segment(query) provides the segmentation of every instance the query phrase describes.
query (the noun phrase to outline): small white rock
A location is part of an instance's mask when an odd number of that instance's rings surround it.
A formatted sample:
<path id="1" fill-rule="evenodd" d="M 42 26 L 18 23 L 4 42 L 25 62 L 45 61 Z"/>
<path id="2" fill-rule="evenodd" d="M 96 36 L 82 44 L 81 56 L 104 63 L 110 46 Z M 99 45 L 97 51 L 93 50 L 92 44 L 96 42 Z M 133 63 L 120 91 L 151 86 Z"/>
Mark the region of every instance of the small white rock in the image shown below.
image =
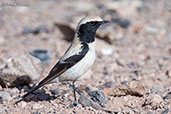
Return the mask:
<path id="1" fill-rule="evenodd" d="M 24 101 L 20 101 L 22 102 L 18 103 L 18 107 L 19 105 L 22 109 L 23 108 L 28 104 Z"/>
<path id="2" fill-rule="evenodd" d="M 0 94 L 0 98 L 4 101 L 11 101 L 12 99 L 11 95 L 9 95 L 11 94 L 5 91 L 1 91 Z"/>
<path id="3" fill-rule="evenodd" d="M 105 49 L 101 49 L 103 50 L 101 51 L 103 55 L 111 55 L 113 52 L 112 48 L 103 48 Z"/>
<path id="4" fill-rule="evenodd" d="M 32 107 L 32 109 L 39 109 L 43 107 L 39 104 L 34 104 Z"/>
<path id="5" fill-rule="evenodd" d="M 163 102 L 163 100 L 161 96 L 157 94 L 152 94 L 148 96 L 145 103 L 147 105 L 151 105 L 152 106 L 157 105 Z"/>
<path id="6" fill-rule="evenodd" d="M 150 34 L 155 34 L 159 32 L 159 30 L 157 28 L 148 26 L 148 27 L 145 28 L 145 31 Z"/>

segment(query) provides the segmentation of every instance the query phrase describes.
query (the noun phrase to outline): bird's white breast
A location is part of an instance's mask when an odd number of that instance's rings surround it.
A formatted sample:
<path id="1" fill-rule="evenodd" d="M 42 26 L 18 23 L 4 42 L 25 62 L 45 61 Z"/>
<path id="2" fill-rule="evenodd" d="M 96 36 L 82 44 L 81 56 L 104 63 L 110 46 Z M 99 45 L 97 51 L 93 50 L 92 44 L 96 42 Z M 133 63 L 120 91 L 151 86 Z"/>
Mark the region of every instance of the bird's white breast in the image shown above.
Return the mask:
<path id="1" fill-rule="evenodd" d="M 74 81 L 78 79 L 80 77 L 85 73 L 87 72 L 89 68 L 93 65 L 94 62 L 96 57 L 95 52 L 95 42 L 88 44 L 89 46 L 89 50 L 82 60 L 81 60 L 76 64 L 65 72 L 60 76 L 58 78 L 59 81 Z"/>

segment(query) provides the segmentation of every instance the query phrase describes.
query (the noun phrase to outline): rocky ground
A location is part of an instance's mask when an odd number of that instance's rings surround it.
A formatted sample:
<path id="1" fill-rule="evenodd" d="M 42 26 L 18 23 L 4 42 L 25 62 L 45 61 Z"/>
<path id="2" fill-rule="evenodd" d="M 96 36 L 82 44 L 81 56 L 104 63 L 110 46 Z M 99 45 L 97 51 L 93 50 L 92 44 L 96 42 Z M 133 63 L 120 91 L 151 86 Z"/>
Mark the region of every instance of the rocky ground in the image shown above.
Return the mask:
<path id="1" fill-rule="evenodd" d="M 8 0 L 2 0 L 0 3 L 0 81 L 0 113 L 5 114 L 53 114 L 85 114 L 108 113 L 155 114 L 167 114 L 171 113 L 171 5 L 169 0 L 107 0 L 103 1 L 97 0 L 77 0 L 73 1 L 67 0 L 36 0 L 38 1 L 31 0 L 27 1 L 21 0 L 12 1 Z M 38 90 L 25 101 L 15 104 L 26 91 L 29 91 L 33 85 L 45 77 L 53 66 L 64 53 L 73 37 L 74 31 L 79 20 L 83 17 L 88 15 L 98 15 L 107 20 L 111 20 L 113 22 L 100 28 L 97 33 L 96 46 L 97 57 L 94 65 L 91 70 L 76 82 L 76 85 L 82 94 L 80 98 L 78 94 L 79 104 L 77 107 L 72 107 L 73 97 L 72 89 L 65 83 L 49 84 Z M 89 103 L 85 104 L 87 100 Z"/>

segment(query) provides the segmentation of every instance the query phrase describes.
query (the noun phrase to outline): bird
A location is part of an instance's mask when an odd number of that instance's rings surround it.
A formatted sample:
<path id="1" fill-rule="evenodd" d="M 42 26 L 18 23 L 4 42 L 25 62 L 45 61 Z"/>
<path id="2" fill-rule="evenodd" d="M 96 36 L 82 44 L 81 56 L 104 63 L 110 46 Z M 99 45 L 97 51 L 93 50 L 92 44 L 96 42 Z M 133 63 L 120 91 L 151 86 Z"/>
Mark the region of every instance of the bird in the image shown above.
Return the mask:
<path id="1" fill-rule="evenodd" d="M 104 20 L 98 16 L 89 16 L 82 18 L 79 22 L 77 26 L 75 34 L 71 44 L 64 54 L 59 60 L 55 66 L 50 70 L 49 74 L 32 89 L 24 95 L 23 95 L 21 100 L 19 102 L 23 100 L 32 93 L 36 90 L 45 85 L 45 84 L 61 82 L 72 82 L 68 84 L 72 87 L 74 94 L 74 101 L 73 105 L 77 107 L 77 103 L 76 92 L 80 95 L 81 95 L 79 91 L 76 89 L 75 84 L 76 80 L 86 73 L 94 63 L 96 57 L 95 48 L 95 35 L 98 28 L 102 25 L 106 23 L 107 23 L 111 22 L 107 20 Z"/>

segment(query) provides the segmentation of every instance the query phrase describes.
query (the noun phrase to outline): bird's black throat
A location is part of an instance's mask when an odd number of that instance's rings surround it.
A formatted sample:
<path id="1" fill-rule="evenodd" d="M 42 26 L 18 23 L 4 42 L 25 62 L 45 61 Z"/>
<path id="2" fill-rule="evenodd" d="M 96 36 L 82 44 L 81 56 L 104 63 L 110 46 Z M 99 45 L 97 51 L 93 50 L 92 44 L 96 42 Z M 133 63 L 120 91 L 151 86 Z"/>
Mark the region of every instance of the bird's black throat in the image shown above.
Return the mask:
<path id="1" fill-rule="evenodd" d="M 97 30 L 98 28 L 101 24 L 101 23 L 94 21 L 96 22 L 91 23 L 93 22 L 89 22 L 81 25 L 78 30 L 77 34 L 80 39 L 80 41 L 86 43 L 90 43 L 94 42 L 95 38 L 94 39 Z"/>

